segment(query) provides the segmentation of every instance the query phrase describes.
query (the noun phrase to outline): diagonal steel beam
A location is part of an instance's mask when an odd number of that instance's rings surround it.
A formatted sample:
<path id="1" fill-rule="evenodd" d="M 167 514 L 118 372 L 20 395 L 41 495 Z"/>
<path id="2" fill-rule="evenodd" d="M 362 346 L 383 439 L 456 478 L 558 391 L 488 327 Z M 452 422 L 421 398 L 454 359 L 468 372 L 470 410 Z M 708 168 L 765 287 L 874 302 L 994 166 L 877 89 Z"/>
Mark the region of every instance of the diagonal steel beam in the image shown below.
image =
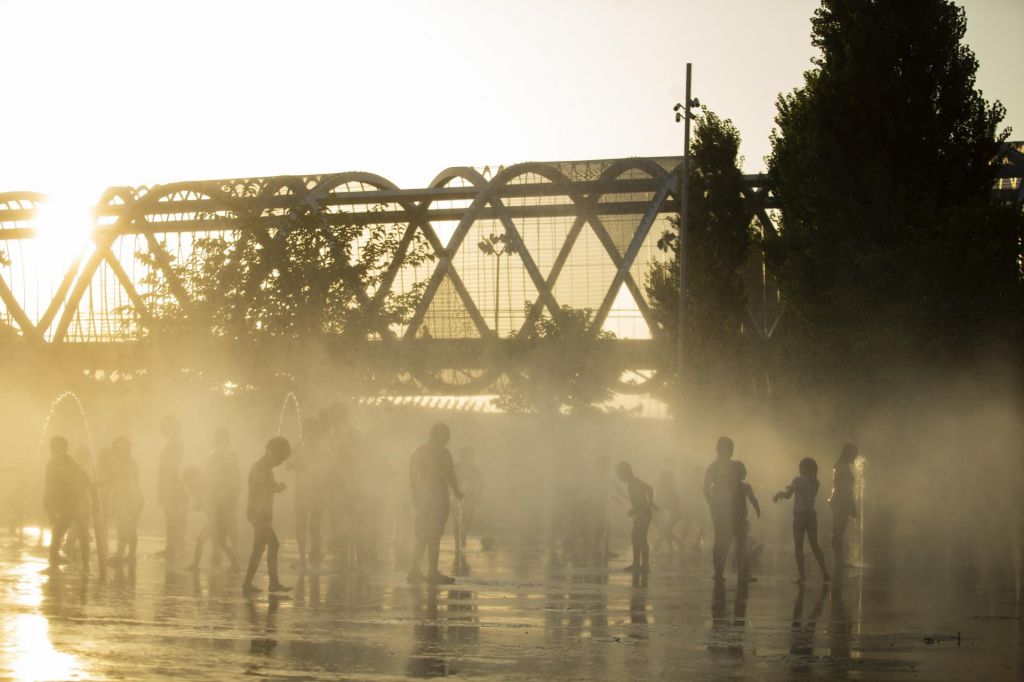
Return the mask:
<path id="1" fill-rule="evenodd" d="M 43 315 L 37 325 L 41 335 L 44 335 L 51 325 L 60 307 L 65 301 L 67 294 L 75 280 L 83 257 L 81 255 L 73 261 L 73 263 L 65 273 L 59 286 Z"/>
<path id="2" fill-rule="evenodd" d="M 0 274 L 0 298 L 6 307 L 8 312 L 14 319 L 25 338 L 42 341 L 42 336 L 37 327 L 31 321 L 16 299 L 13 292 Z"/>
<path id="3" fill-rule="evenodd" d="M 589 223 L 599 240 L 603 234 L 602 244 L 614 264 L 619 261 L 621 255 L 603 224 L 599 214 L 599 202 L 606 192 L 595 192 L 584 199 L 577 207 L 579 213 L 570 230 L 548 277 L 548 286 L 553 291 L 561 272 L 585 224 Z M 613 163 L 603 171 L 597 186 L 607 186 L 629 170 L 641 170 L 663 185 L 667 174 L 661 166 L 643 159 L 623 159 Z M 644 299 L 641 295 L 637 304 L 653 335 L 660 331 Z M 534 305 L 523 327 L 520 336 L 535 322 L 540 313 L 539 306 Z M 636 297 L 640 294 L 627 269 L 627 285 Z M 651 200 L 645 214 L 655 211 L 655 218 L 662 204 Z M 592 322 L 591 330 L 601 329 Z M 635 252 L 629 263 L 630 268 L 636 256 Z"/>
<path id="4" fill-rule="evenodd" d="M 666 176 L 661 187 L 652 200 L 624 256 L 617 259 L 613 257 L 617 269 L 605 298 L 595 316 L 590 329 L 594 335 L 600 330 L 610 311 L 620 287 L 625 283 L 640 311 L 654 336 L 657 327 L 644 297 L 630 274 L 630 270 L 655 220 L 675 181 L 672 176 Z M 612 241 L 605 230 L 603 235 L 602 240 Z M 610 246 L 614 248 L 614 242 Z"/>
<path id="5" fill-rule="evenodd" d="M 145 326 L 151 326 L 153 322 L 153 318 L 145 302 L 138 292 L 135 286 L 110 248 L 108 248 L 105 257 L 106 262 L 114 273 L 117 280 L 128 295 Z"/>
<path id="6" fill-rule="evenodd" d="M 465 212 L 449 241 L 448 246 L 443 245 L 428 221 L 429 229 L 425 231 L 427 238 L 438 257 L 438 263 L 429 279 L 420 303 L 411 320 L 404 335 L 404 339 L 414 339 L 436 294 L 446 275 L 455 288 L 482 338 L 486 338 L 497 335 L 497 330 L 490 329 L 455 269 L 452 260 L 476 219 L 475 213 L 487 204 L 486 188 L 490 185 L 475 169 L 460 168 L 451 173 L 439 176 L 434 182 L 447 182 L 456 177 L 463 177 L 482 189 Z"/>

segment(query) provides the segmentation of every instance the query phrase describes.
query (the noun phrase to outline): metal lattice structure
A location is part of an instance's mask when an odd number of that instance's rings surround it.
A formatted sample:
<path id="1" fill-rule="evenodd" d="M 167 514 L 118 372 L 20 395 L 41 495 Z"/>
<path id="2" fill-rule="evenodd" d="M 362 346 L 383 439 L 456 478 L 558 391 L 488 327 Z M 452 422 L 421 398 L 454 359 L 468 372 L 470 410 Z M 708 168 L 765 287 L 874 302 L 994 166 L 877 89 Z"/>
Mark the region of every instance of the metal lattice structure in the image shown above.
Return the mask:
<path id="1" fill-rule="evenodd" d="M 650 387 L 663 363 L 657 350 L 665 331 L 656 323 L 644 287 L 646 273 L 663 254 L 656 245 L 678 208 L 679 158 L 634 159 L 520 164 L 496 170 L 457 167 L 441 172 L 427 188 L 403 190 L 384 178 L 365 172 L 193 182 L 108 190 L 99 201 L 89 242 L 70 262 L 55 268 L 43 224 L 46 197 L 30 192 L 0 194 L 0 358 L 12 363 L 40 350 L 78 369 L 122 367 L 147 361 L 134 350 L 151 345 L 163 302 L 173 302 L 186 314 L 194 303 L 175 269 L 204 237 L 220 236 L 236 247 L 257 243 L 262 273 L 289 268 L 279 257 L 289 221 L 297 215 L 314 215 L 328 237 L 341 225 L 386 225 L 398 243 L 395 257 L 373 289 L 360 285 L 355 267 L 346 267 L 340 276 L 350 278 L 360 310 L 378 311 L 391 294 L 423 290 L 411 317 L 401 323 L 372 323 L 365 337 L 377 360 L 398 367 L 416 390 L 439 393 L 471 393 L 489 390 L 514 363 L 514 350 L 540 314 L 560 319 L 563 305 L 593 310 L 590 332 L 614 331 L 607 358 L 623 371 L 621 390 L 643 391 Z M 778 295 L 756 253 L 748 269 L 748 333 L 764 339 L 771 335 L 778 320 Z M 1019 145 L 1010 144 L 1000 153 L 996 195 L 1003 200 L 1024 206 L 1024 159 Z M 744 200 L 756 229 L 774 230 L 774 200 L 763 176 L 745 176 Z M 425 243 L 435 259 L 409 266 L 403 254 L 418 240 Z M 356 245 L 337 245 L 339 258 L 350 258 Z M 476 246 L 488 240 L 505 245 L 499 253 Z"/>
<path id="2" fill-rule="evenodd" d="M 540 314 L 560 319 L 563 305 L 593 310 L 592 331 L 613 330 L 617 338 L 609 355 L 624 370 L 622 390 L 645 390 L 661 365 L 655 348 L 663 332 L 655 321 L 644 288 L 645 275 L 657 259 L 665 257 L 656 244 L 677 211 L 678 158 L 632 159 L 578 162 L 526 163 L 498 169 L 450 168 L 423 189 L 402 190 L 384 178 L 365 172 L 193 182 L 107 190 L 98 205 L 88 246 L 65 268 L 55 271 L 47 259 L 38 223 L 46 197 L 31 193 L 0 193 L 0 342 L 7 358 L 42 347 L 75 359 L 78 367 L 108 367 L 129 361 L 132 348 L 150 343 L 158 311 L 151 274 L 163 279 L 162 291 L 187 312 L 193 302 L 175 271 L 201 237 L 221 236 L 237 245 L 255 240 L 267 271 L 288 266 L 273 259 L 287 231 L 282 227 L 296 212 L 315 213 L 326 229 L 343 224 L 387 225 L 400 236 L 397 257 L 375 290 L 357 289 L 358 306 L 376 311 L 390 294 L 422 288 L 423 294 L 411 318 L 402 324 L 377 324 L 367 334 L 386 354 L 398 344 L 416 345 L 419 364 L 409 369 L 420 390 L 451 393 L 487 391 L 508 367 L 494 366 L 494 347 L 516 345 Z M 776 324 L 777 296 L 758 261 L 751 263 L 750 332 L 767 337 Z M 761 176 L 746 176 L 745 201 L 761 229 L 772 229 L 772 198 Z M 416 239 L 425 240 L 436 259 L 416 266 L 402 265 L 401 256 Z M 499 234 L 510 246 L 503 260 L 477 247 L 478 243 Z"/>

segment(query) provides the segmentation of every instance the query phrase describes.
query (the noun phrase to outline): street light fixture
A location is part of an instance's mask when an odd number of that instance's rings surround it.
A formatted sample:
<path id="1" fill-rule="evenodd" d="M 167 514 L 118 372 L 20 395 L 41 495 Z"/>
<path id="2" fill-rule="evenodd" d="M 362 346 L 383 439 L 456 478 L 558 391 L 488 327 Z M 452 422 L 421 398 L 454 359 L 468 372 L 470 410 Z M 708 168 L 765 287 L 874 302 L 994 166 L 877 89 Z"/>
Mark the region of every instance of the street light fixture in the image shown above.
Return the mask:
<path id="1" fill-rule="evenodd" d="M 491 233 L 483 238 L 477 245 L 479 250 L 486 255 L 495 256 L 496 260 L 495 279 L 494 334 L 498 335 L 500 291 L 500 262 L 503 255 L 510 256 L 518 251 L 515 245 L 505 233 L 497 234 Z"/>

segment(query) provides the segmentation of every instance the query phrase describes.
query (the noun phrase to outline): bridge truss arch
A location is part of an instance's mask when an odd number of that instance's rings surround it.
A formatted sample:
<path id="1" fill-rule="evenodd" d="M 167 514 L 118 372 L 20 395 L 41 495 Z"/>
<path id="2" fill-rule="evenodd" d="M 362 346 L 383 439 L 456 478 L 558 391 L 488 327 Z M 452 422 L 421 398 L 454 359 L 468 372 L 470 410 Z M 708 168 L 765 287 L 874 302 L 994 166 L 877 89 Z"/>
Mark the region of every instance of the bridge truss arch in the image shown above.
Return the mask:
<path id="1" fill-rule="evenodd" d="M 167 309 L 187 317 L 198 304 L 180 269 L 201 239 L 223 239 L 226 260 L 254 255 L 253 270 L 288 278 L 290 265 L 283 257 L 295 221 L 313 219 L 351 287 L 354 305 L 371 320 L 365 341 L 376 349 L 369 355 L 385 365 L 411 391 L 445 394 L 488 393 L 502 377 L 516 371 L 514 347 L 525 342 L 540 315 L 560 320 L 564 306 L 593 311 L 588 333 L 614 332 L 607 356 L 623 370 L 619 391 L 645 392 L 657 385 L 663 370 L 661 346 L 667 334 L 654 319 L 644 287 L 647 271 L 663 255 L 656 243 L 678 211 L 679 158 L 632 158 L 608 160 L 517 164 L 495 170 L 456 167 L 440 172 L 426 188 L 402 189 L 381 176 L 363 172 L 186 182 L 107 190 L 98 203 L 87 250 L 64 271 L 31 285 L 24 282 L 40 275 L 29 252 L 40 231 L 36 221 L 46 198 L 34 193 L 0 193 L 0 337 L 9 358 L 43 347 L 71 358 L 83 368 L 146 362 L 133 351 L 153 344 Z M 381 265 L 381 275 L 372 289 L 359 283 L 358 240 L 342 241 L 339 231 L 352 226 L 387 225 L 394 242 L 394 262 Z M 750 333 L 770 337 L 777 318 L 777 294 L 759 261 L 750 266 Z M 774 229 L 772 196 L 762 176 L 746 176 L 744 196 L 751 218 L 762 229 Z M 403 323 L 387 322 L 378 314 L 390 296 L 415 291 L 420 298 Z M 430 259 L 410 267 L 402 262 L 404 255 L 418 244 L 429 251 Z M 497 234 L 510 246 L 497 257 L 477 246 Z"/>

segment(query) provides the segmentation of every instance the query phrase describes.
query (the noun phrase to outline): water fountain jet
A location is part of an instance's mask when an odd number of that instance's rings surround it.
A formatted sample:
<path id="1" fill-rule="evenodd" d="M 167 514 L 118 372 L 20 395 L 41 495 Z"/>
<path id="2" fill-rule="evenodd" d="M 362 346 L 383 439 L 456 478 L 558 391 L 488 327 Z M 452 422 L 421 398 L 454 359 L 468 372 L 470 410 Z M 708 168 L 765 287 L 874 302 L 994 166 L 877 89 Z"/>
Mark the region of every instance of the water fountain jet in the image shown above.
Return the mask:
<path id="1" fill-rule="evenodd" d="M 293 409 L 297 427 L 298 442 L 301 442 L 303 437 L 302 417 L 300 405 L 296 395 L 293 391 L 288 391 L 285 395 L 280 409 L 277 430 L 277 435 L 281 436 L 284 430 L 285 422 L 289 404 L 293 405 Z"/>

